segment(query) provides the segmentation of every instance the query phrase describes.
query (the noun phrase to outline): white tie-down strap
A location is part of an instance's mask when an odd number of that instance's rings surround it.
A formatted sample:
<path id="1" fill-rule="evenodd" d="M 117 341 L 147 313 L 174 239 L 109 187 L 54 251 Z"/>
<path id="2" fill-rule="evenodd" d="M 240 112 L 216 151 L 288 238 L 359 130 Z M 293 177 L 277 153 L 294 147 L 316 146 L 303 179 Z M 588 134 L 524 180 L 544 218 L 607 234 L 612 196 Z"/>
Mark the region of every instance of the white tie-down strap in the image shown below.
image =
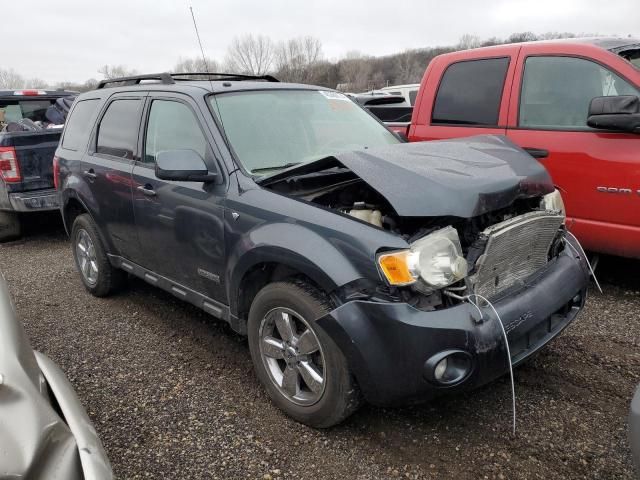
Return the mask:
<path id="1" fill-rule="evenodd" d="M 580 253 L 570 242 L 566 242 L 569 247 L 575 252 L 578 257 L 583 257 L 589 268 L 591 275 L 595 282 L 597 287 L 601 294 L 603 293 L 602 289 L 596 276 L 591 264 L 588 259 L 586 254 L 582 246 L 576 237 L 572 233 L 567 230 L 564 234 L 570 235 L 574 239 L 580 250 Z"/>
<path id="2" fill-rule="evenodd" d="M 499 314 L 491 302 L 483 296 L 478 294 L 472 294 L 465 297 L 464 298 L 477 309 L 481 316 L 481 320 L 484 317 L 479 305 L 473 300 L 474 297 L 483 301 L 491 308 L 496 316 L 497 320 L 502 332 L 506 349 L 508 363 L 509 367 L 512 398 L 512 428 L 513 434 L 515 437 L 516 429 L 516 404 L 515 387 L 513 369 L 511 358 L 510 349 L 508 341 L 507 334 Z"/>

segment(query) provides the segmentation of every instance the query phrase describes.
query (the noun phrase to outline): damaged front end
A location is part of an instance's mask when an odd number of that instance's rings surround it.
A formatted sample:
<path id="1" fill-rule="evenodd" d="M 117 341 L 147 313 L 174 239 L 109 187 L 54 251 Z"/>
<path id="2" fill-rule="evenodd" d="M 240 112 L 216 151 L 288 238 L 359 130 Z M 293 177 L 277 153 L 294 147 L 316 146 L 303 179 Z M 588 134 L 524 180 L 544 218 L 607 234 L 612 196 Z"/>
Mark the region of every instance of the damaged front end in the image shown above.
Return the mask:
<path id="1" fill-rule="evenodd" d="M 349 360 L 368 400 L 374 403 L 385 404 L 424 400 L 443 391 L 479 386 L 509 371 L 501 330 L 492 311 L 473 306 L 466 300 L 475 294 L 490 300 L 501 318 L 511 349 L 511 364 L 517 364 L 546 344 L 573 320 L 584 304 L 588 279 L 587 263 L 575 253 L 579 250 L 565 234 L 563 202 L 543 166 L 503 137 L 477 137 L 469 139 L 411 144 L 338 154 L 312 163 L 294 167 L 260 181 L 262 186 L 395 234 L 406 241 L 406 248 L 386 249 L 383 244 L 373 255 L 381 277 L 374 291 L 347 301 L 317 323 L 335 339 Z"/>
<path id="2" fill-rule="evenodd" d="M 406 241 L 407 249 L 389 251 L 382 246 L 375 252 L 378 269 L 390 293 L 419 308 L 431 309 L 450 306 L 454 300 L 471 293 L 492 297 L 517 284 L 537 271 L 561 251 L 564 216 L 562 201 L 545 169 L 527 154 L 503 137 L 483 136 L 469 139 L 397 145 L 378 149 L 343 153 L 289 169 L 259 181 L 263 187 L 361 221 L 399 236 Z"/>

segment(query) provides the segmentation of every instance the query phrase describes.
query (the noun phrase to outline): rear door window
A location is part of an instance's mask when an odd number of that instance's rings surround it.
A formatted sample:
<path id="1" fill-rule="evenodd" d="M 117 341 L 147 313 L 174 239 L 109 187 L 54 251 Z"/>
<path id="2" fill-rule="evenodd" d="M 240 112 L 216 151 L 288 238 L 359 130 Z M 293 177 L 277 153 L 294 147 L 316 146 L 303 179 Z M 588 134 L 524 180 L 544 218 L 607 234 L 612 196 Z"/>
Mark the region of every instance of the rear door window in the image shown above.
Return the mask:
<path id="1" fill-rule="evenodd" d="M 580 58 L 556 56 L 537 56 L 526 58 L 520 101 L 519 116 L 519 126 L 531 128 L 558 129 L 588 129 L 587 124 L 588 111 L 591 100 L 598 96 L 640 95 L 639 91 L 618 75 L 595 62 Z"/>
<path id="2" fill-rule="evenodd" d="M 145 150 L 144 163 L 154 163 L 158 152 L 170 150 L 183 150 L 188 149 L 196 151 L 201 157 L 205 159 L 207 141 L 193 112 L 187 105 L 177 101 L 161 100 L 154 100 L 151 106 L 145 139 Z"/>
<path id="3" fill-rule="evenodd" d="M 497 126 L 502 95 L 507 71 L 509 64 L 509 57 L 463 61 L 452 64 L 446 70 L 441 80 L 436 97 L 432 115 L 432 124 L 442 124 L 476 126 Z"/>
<path id="4" fill-rule="evenodd" d="M 102 118 L 98 130 L 96 148 L 96 153 L 117 157 L 128 160 L 133 159 L 133 154 L 137 142 L 140 119 L 140 115 L 141 99 L 117 99 L 110 104 Z"/>
<path id="5" fill-rule="evenodd" d="M 97 99 L 90 99 L 78 102 L 74 107 L 66 126 L 64 133 L 62 144 L 62 148 L 76 151 L 87 145 L 86 140 L 95 120 L 96 110 L 99 100 Z"/>

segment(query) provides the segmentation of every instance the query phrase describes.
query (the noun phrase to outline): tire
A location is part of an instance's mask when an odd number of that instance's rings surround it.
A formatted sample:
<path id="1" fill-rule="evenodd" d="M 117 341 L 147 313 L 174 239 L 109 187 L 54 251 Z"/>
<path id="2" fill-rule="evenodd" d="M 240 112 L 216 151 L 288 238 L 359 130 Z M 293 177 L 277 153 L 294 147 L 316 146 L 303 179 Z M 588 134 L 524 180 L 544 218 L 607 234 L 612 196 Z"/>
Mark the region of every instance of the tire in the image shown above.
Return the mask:
<path id="1" fill-rule="evenodd" d="M 0 211 L 0 242 L 2 242 L 17 239 L 21 234 L 21 226 L 19 217 L 17 213 L 8 211 Z"/>
<path id="2" fill-rule="evenodd" d="M 285 413 L 299 422 L 315 428 L 327 428 L 342 422 L 360 406 L 361 398 L 359 390 L 350 372 L 345 358 L 331 338 L 321 329 L 315 325 L 315 321 L 331 311 L 332 307 L 328 300 L 315 289 L 304 283 L 277 282 L 268 285 L 258 292 L 251 305 L 248 324 L 249 347 L 257 376 L 274 403 Z M 287 315 L 289 324 L 293 324 L 293 334 L 287 347 L 286 335 L 282 335 L 278 322 L 288 323 L 283 314 Z M 295 374 L 297 381 L 286 382 L 285 378 L 293 378 Z M 321 377 L 322 382 L 313 381 Z"/>
<path id="3" fill-rule="evenodd" d="M 126 273 L 113 267 L 110 263 L 96 226 L 89 214 L 81 214 L 74 220 L 71 235 L 72 250 L 74 259 L 83 284 L 90 293 L 97 297 L 104 297 L 120 289 L 126 283 Z M 83 251 L 88 252 L 83 255 Z"/>

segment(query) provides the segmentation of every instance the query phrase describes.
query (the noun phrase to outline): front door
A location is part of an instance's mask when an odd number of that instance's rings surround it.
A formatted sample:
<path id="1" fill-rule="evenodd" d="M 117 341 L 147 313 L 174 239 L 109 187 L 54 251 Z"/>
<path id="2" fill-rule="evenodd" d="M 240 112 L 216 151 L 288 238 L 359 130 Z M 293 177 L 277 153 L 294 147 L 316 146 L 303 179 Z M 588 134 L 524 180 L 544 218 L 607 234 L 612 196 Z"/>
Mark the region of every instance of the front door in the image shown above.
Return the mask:
<path id="1" fill-rule="evenodd" d="M 568 56 L 529 56 L 523 62 L 523 75 L 517 111 L 517 125 L 508 128 L 508 136 L 521 147 L 532 150 L 550 172 L 554 182 L 562 191 L 568 218 L 568 226 L 580 239 L 586 248 L 617 255 L 633 255 L 639 248 L 637 243 L 640 238 L 640 218 L 637 213 L 640 206 L 640 135 L 603 132 L 587 127 L 588 106 L 595 96 L 640 95 L 640 91 L 616 73 L 591 60 Z"/>
<path id="2" fill-rule="evenodd" d="M 211 145 L 201 126 L 203 118 L 196 105 L 185 98 L 171 98 L 152 94 L 149 102 L 143 142 L 143 156 L 133 167 L 133 178 L 135 185 L 133 192 L 134 211 L 138 234 L 143 253 L 139 262 L 142 266 L 179 284 L 219 301 L 224 301 L 224 227 L 223 218 L 225 183 L 182 182 L 161 180 L 155 176 L 155 157 L 160 151 L 192 149 L 204 158 L 211 171 L 221 171 L 216 164 Z"/>

